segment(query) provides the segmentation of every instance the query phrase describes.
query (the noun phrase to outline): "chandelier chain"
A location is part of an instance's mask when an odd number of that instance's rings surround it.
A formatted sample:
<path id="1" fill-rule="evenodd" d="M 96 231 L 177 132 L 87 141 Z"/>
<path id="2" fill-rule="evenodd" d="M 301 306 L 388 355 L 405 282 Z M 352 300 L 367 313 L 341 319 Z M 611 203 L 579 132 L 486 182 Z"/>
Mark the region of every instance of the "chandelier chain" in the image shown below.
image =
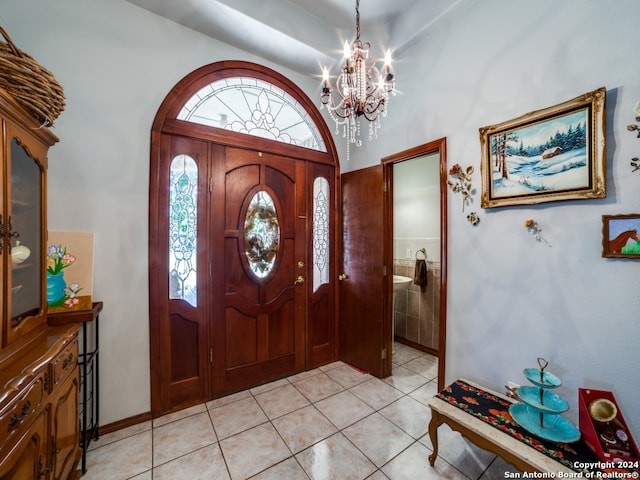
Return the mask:
<path id="1" fill-rule="evenodd" d="M 356 40 L 360 40 L 360 18 L 359 5 L 360 1 L 356 0 Z"/>

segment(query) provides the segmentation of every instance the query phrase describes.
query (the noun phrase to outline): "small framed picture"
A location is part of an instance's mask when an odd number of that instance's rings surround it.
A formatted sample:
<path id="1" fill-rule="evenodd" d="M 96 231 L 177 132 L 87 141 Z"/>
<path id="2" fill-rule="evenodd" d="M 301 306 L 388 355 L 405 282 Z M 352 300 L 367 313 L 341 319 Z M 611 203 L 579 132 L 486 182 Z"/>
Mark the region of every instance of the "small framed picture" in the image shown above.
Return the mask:
<path id="1" fill-rule="evenodd" d="M 622 215 L 603 215 L 603 247 L 602 256 L 610 258 L 631 258 L 640 259 L 640 214 L 626 214 Z"/>
<path id="2" fill-rule="evenodd" d="M 605 87 L 601 88 L 555 106 L 532 112 L 515 119 L 480 129 L 482 185 L 481 207 L 485 208 L 578 199 L 601 198 L 606 197 L 605 166 Z"/>
<path id="3" fill-rule="evenodd" d="M 92 310 L 93 271 L 94 265 L 94 232 L 71 232 L 49 231 L 46 263 L 47 267 L 47 295 L 48 313 L 64 313 L 72 311 Z"/>

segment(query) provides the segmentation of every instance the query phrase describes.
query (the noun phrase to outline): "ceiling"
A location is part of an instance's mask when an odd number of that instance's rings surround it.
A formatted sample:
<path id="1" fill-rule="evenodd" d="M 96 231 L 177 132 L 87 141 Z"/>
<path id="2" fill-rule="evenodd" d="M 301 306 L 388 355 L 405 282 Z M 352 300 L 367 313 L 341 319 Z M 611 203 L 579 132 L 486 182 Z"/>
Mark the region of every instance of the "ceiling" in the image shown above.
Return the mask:
<path id="1" fill-rule="evenodd" d="M 345 40 L 352 41 L 355 36 L 356 0 L 127 0 L 131 3 L 211 37 L 257 55 L 298 72 L 313 77 L 320 76 L 322 65 L 335 69 L 341 59 L 342 45 Z M 361 0 L 360 9 L 361 40 L 372 44 L 372 56 L 382 57 L 385 50 L 390 48 L 395 59 L 401 49 L 448 11 L 464 0 Z"/>

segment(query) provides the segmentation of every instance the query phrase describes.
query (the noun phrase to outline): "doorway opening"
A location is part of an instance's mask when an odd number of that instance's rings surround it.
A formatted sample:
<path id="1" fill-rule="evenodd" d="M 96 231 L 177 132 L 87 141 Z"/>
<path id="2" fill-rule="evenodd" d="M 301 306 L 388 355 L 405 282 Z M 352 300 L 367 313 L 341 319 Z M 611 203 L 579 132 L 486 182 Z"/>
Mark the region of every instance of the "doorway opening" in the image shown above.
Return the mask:
<path id="1" fill-rule="evenodd" d="M 400 345 L 404 344 L 434 356 L 434 364 L 424 366 L 437 372 L 438 390 L 444 387 L 446 332 L 447 203 L 446 164 L 446 139 L 442 138 L 387 157 L 383 158 L 384 179 L 388 192 L 385 198 L 385 266 L 390 275 L 387 312 L 391 326 L 388 337 L 388 349 L 393 352 L 395 343 Z M 402 363 L 403 348 L 392 355 L 392 364 Z"/>
<path id="2" fill-rule="evenodd" d="M 171 90 L 159 108 L 151 132 L 149 216 L 149 285 L 151 376 L 151 410 L 154 417 L 277 378 L 330 363 L 337 358 L 337 328 L 335 290 L 338 159 L 331 135 L 315 105 L 294 83 L 271 69 L 247 62 L 231 61 L 209 64 L 187 75 Z"/>

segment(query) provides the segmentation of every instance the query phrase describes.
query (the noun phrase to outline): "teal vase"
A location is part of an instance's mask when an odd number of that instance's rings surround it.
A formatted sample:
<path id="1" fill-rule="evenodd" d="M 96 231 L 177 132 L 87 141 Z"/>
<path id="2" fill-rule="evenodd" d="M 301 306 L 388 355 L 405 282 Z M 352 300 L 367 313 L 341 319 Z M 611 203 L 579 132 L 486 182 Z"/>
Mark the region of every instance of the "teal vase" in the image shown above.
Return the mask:
<path id="1" fill-rule="evenodd" d="M 66 283 L 64 277 L 64 273 L 65 272 L 61 271 L 56 274 L 52 274 L 47 271 L 47 300 L 48 304 L 54 304 L 62 300 L 65 296 Z"/>

